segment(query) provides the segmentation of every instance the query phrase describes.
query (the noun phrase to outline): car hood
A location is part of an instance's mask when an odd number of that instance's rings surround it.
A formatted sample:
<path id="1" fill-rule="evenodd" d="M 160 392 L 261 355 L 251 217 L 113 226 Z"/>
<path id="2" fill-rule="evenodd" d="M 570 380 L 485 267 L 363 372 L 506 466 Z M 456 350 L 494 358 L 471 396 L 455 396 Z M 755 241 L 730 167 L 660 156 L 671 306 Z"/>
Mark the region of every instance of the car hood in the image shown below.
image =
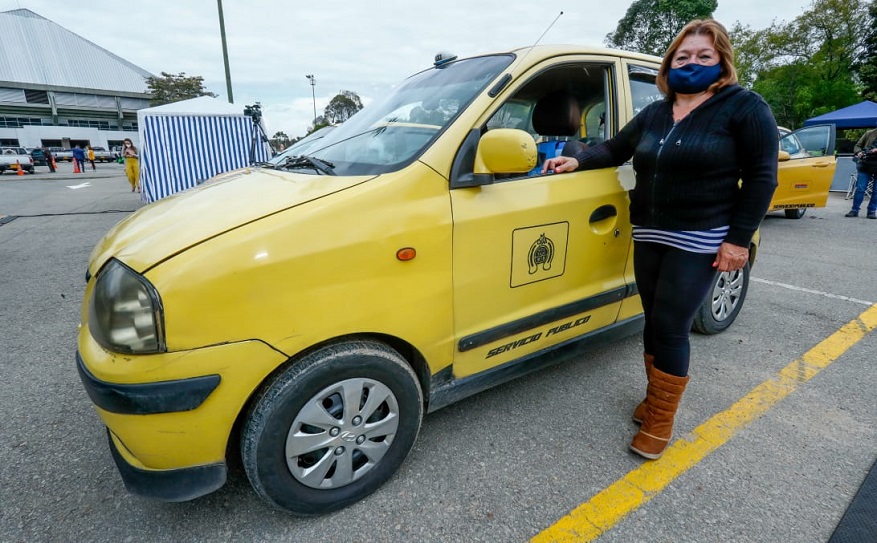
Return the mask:
<path id="1" fill-rule="evenodd" d="M 147 205 L 113 227 L 95 247 L 90 258 L 89 272 L 94 275 L 110 257 L 115 257 L 136 271 L 141 272 L 197 244 L 251 222 L 367 181 L 375 176 L 347 176 L 341 177 L 284 172 L 261 168 L 239 170 L 218 176 L 199 186 Z"/>

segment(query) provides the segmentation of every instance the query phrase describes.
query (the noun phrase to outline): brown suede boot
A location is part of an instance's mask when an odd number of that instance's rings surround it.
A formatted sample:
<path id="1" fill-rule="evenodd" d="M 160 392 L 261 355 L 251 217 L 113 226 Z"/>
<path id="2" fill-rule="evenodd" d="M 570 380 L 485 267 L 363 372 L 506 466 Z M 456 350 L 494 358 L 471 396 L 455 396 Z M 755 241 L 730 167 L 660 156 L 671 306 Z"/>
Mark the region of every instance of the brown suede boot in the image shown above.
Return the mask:
<path id="1" fill-rule="evenodd" d="M 680 401 L 690 377 L 679 377 L 665 373 L 653 366 L 650 375 L 649 384 L 647 389 L 646 410 L 640 430 L 634 437 L 630 446 L 631 450 L 648 459 L 657 459 L 661 457 L 672 436 L 674 418 Z"/>
<path id="2" fill-rule="evenodd" d="M 646 405 L 646 400 L 644 399 L 635 409 L 632 419 L 635 423 L 641 424 L 644 417 L 645 417 Z M 650 354 L 644 353 L 643 355 L 647 379 L 650 379 L 650 372 L 654 362 L 654 356 Z"/>

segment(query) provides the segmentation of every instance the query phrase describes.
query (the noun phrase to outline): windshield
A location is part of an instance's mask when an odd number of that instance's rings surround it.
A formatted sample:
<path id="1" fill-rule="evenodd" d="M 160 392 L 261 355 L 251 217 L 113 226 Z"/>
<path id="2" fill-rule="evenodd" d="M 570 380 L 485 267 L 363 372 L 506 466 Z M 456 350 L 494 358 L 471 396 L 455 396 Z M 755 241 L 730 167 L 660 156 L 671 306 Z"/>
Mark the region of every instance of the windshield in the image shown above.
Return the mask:
<path id="1" fill-rule="evenodd" d="M 453 62 L 421 72 L 409 78 L 397 89 L 379 102 L 370 105 L 327 134 L 306 147 L 303 153 L 333 166 L 335 175 L 373 175 L 397 170 L 418 157 L 446 126 L 450 125 L 457 116 L 514 58 L 510 55 L 499 55 L 472 58 Z M 299 169 L 298 172 L 318 173 L 314 170 Z"/>
<path id="2" fill-rule="evenodd" d="M 275 165 L 285 161 L 289 158 L 306 154 L 308 149 L 312 147 L 318 141 L 323 138 L 336 127 L 332 125 L 328 125 L 309 134 L 291 145 L 279 154 L 269 160 L 268 162 Z"/>

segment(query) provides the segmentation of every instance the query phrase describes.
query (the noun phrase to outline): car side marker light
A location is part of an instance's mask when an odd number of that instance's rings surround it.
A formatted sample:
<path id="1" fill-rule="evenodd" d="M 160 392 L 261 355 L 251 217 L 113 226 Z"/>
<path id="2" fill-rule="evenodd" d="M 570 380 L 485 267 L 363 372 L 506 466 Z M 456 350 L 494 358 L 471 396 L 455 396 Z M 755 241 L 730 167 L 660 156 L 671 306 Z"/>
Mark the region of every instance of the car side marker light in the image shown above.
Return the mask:
<path id="1" fill-rule="evenodd" d="M 416 257 L 416 250 L 411 247 L 405 247 L 397 250 L 396 254 L 396 258 L 401 261 L 410 261 Z"/>

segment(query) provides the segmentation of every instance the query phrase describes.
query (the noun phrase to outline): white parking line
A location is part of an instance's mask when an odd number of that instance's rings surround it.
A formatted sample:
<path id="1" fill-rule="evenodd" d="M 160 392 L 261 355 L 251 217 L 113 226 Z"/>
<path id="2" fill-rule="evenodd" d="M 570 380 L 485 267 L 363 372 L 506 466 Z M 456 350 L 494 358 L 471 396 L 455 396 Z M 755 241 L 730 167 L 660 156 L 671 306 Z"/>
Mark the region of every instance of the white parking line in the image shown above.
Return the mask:
<path id="1" fill-rule="evenodd" d="M 875 302 L 866 301 L 848 297 L 810 289 L 773 281 L 751 277 L 752 281 L 758 282 L 774 286 L 778 286 L 792 290 L 814 294 L 830 298 L 842 300 L 864 305 L 869 306 L 873 305 Z"/>

